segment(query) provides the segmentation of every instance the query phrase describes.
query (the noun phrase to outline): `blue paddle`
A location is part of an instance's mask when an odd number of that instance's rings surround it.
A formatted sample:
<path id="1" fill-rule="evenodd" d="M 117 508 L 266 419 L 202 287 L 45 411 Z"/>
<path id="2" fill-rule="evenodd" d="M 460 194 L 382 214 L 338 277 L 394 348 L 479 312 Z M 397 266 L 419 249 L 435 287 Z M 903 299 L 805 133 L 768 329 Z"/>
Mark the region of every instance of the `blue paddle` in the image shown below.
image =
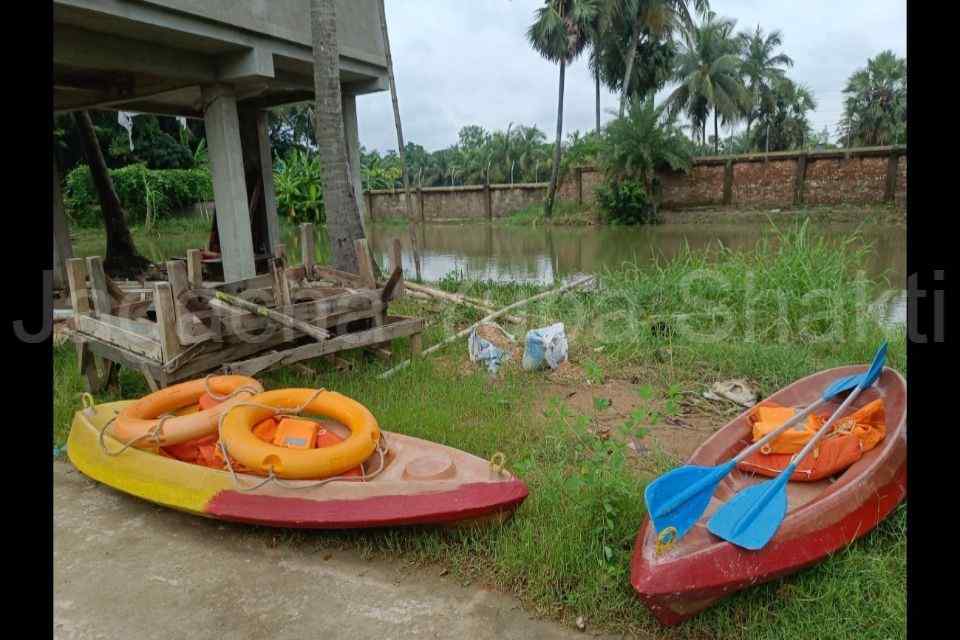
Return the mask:
<path id="1" fill-rule="evenodd" d="M 788 429 L 801 421 L 831 399 L 856 387 L 863 375 L 854 374 L 836 379 L 822 392 L 820 399 L 813 403 L 726 463 L 711 467 L 686 465 L 670 471 L 647 484 L 644 495 L 648 513 L 662 544 L 667 544 L 682 536 L 695 524 L 706 509 L 718 483 L 741 461 Z"/>
<path id="2" fill-rule="evenodd" d="M 878 350 L 868 371 L 862 375 L 856 387 L 804 447 L 791 460 L 789 465 L 774 479 L 756 484 L 738 493 L 717 512 L 707 524 L 710 532 L 741 547 L 751 550 L 758 550 L 765 546 L 774 535 L 785 517 L 788 506 L 786 485 L 798 465 L 814 448 L 821 439 L 861 392 L 872 385 L 882 372 L 886 358 L 887 346 L 886 341 Z"/>

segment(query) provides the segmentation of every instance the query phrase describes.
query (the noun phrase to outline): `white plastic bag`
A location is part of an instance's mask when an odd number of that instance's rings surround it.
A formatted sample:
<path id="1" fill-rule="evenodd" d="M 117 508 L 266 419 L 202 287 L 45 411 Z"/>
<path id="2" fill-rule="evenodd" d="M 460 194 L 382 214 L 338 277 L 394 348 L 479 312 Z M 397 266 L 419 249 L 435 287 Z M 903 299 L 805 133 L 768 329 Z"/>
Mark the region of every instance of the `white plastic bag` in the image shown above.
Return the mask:
<path id="1" fill-rule="evenodd" d="M 501 364 L 510 358 L 510 354 L 488 340 L 478 335 L 478 330 L 485 325 L 480 325 L 471 331 L 468 341 L 469 358 L 471 362 L 482 362 L 491 374 L 496 374 Z M 508 334 L 500 327 L 494 323 L 488 323 L 488 326 L 494 327 L 500 331 L 506 338 L 511 340 L 514 338 Z"/>
<path id="2" fill-rule="evenodd" d="M 545 363 L 550 369 L 555 369 L 563 362 L 567 360 L 568 346 L 563 323 L 557 323 L 546 327 L 529 331 L 526 336 L 525 347 L 522 363 L 524 370 L 534 370 L 542 368 Z"/>

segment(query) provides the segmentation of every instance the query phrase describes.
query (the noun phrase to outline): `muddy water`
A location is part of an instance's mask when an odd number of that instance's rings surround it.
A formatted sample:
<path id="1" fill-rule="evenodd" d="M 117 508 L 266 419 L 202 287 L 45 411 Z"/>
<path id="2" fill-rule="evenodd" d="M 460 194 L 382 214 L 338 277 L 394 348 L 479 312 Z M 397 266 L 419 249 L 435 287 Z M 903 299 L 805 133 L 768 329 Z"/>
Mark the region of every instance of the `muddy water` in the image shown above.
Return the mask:
<path id="1" fill-rule="evenodd" d="M 668 258 L 678 254 L 687 243 L 693 250 L 715 250 L 719 243 L 731 249 L 752 248 L 763 235 L 772 231 L 768 225 L 752 223 L 710 224 L 670 224 L 636 227 L 520 227 L 474 223 L 417 224 L 415 230 L 421 254 L 421 273 L 424 280 L 434 281 L 456 271 L 471 279 L 489 279 L 497 281 L 530 281 L 547 284 L 585 273 L 594 273 L 606 267 L 615 268 L 626 261 L 649 263 L 659 254 Z M 873 225 L 860 229 L 860 237 L 871 245 L 866 267 L 870 276 L 886 288 L 882 312 L 887 323 L 904 323 L 906 315 L 906 227 Z M 415 274 L 408 227 L 374 224 L 370 230 L 372 246 L 383 262 L 388 263 L 389 248 L 396 237 L 403 245 L 404 271 L 408 278 Z M 831 240 L 846 238 L 858 227 L 853 224 L 818 224 L 813 230 Z"/>

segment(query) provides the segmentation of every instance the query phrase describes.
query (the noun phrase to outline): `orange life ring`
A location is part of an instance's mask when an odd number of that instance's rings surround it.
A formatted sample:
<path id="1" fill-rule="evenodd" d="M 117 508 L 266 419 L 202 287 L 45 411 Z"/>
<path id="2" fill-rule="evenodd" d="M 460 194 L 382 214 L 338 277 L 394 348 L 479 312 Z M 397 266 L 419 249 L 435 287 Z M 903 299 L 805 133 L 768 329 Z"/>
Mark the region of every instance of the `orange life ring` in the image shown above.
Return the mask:
<path id="1" fill-rule="evenodd" d="M 255 473 L 272 473 L 278 477 L 292 479 L 321 479 L 343 474 L 366 461 L 375 451 L 380 439 L 380 431 L 377 421 L 368 409 L 351 398 L 335 392 L 310 389 L 289 388 L 264 392 L 250 399 L 250 403 L 232 408 L 224 416 L 221 432 L 221 439 L 231 457 Z M 323 448 L 305 449 L 287 448 L 263 441 L 253 433 L 254 426 L 278 413 L 273 409 L 288 410 L 304 405 L 309 400 L 302 412 L 331 418 L 350 428 L 351 434 L 346 440 Z"/>
<path id="2" fill-rule="evenodd" d="M 263 391 L 262 385 L 254 378 L 237 375 L 223 375 L 176 384 L 146 396 L 125 408 L 118 416 L 110 431 L 111 435 L 122 442 L 134 442 L 133 446 L 141 448 L 161 447 L 178 444 L 213 434 L 217 429 L 220 416 L 236 404 L 242 402 Z M 166 415 L 170 415 L 180 409 L 197 404 L 208 389 L 217 395 L 230 395 L 237 391 L 237 395 L 208 408 L 162 419 Z M 144 437 L 153 433 L 159 427 L 156 437 Z"/>

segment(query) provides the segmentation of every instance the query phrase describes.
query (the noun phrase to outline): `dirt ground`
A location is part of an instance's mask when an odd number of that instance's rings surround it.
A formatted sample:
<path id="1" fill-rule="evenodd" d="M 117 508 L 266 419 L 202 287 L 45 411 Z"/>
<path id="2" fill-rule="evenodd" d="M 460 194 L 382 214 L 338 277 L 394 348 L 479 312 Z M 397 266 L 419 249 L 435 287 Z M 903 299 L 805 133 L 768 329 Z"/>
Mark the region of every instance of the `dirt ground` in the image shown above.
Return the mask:
<path id="1" fill-rule="evenodd" d="M 54 462 L 54 637 L 64 640 L 127 638 L 169 640 L 173 638 L 289 639 L 318 638 L 333 640 L 424 638 L 469 638 L 473 639 L 580 638 L 591 635 L 549 621 L 532 619 L 513 598 L 486 590 L 462 586 L 438 570 L 413 568 L 399 559 L 390 563 L 367 561 L 352 552 L 323 549 L 323 533 L 316 532 L 317 545 L 266 545 L 261 530 L 180 513 L 119 493 L 82 476 L 68 462 Z"/>

